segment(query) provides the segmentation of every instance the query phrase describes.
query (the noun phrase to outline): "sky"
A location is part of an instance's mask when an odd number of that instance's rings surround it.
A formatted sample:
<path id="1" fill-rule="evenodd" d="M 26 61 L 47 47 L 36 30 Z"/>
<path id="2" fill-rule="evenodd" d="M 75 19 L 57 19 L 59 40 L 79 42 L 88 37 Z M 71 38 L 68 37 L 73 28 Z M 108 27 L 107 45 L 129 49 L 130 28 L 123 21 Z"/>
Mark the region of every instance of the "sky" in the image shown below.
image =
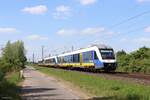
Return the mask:
<path id="1" fill-rule="evenodd" d="M 150 0 L 1 0 L 0 7 L 0 47 L 4 46 L 8 40 L 13 41 L 20 40 L 24 41 L 27 57 L 30 59 L 32 59 L 33 52 L 36 60 L 37 59 L 41 58 L 41 47 L 44 46 L 44 56 L 53 55 L 61 53 L 64 51 L 70 51 L 73 45 L 73 49 L 83 48 L 88 46 L 92 44 L 103 44 L 111 46 L 116 51 L 123 49 L 128 52 L 132 52 L 140 47 L 145 46 L 150 47 Z"/>

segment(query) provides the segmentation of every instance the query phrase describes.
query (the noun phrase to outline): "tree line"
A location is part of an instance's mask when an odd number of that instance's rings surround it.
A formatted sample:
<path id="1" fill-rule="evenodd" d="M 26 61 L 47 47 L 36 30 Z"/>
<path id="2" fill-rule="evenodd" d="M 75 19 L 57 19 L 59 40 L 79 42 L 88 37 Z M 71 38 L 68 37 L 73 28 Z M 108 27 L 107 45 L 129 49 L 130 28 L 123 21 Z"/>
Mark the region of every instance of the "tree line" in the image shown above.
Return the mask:
<path id="1" fill-rule="evenodd" d="M 3 49 L 2 47 L 2 51 L 0 59 L 0 78 L 1 80 L 4 75 L 5 77 L 5 73 L 7 73 L 13 71 L 18 71 L 22 69 L 23 68 L 24 68 L 25 63 L 27 59 L 26 60 L 25 52 L 24 43 L 22 41 L 18 41 L 11 43 L 9 40 L 6 44 L 6 45 Z"/>
<path id="2" fill-rule="evenodd" d="M 129 53 L 125 52 L 124 50 L 118 51 L 116 55 L 117 55 L 117 60 L 118 66 L 117 70 L 119 71 L 130 72 L 137 72 L 146 73 L 150 73 L 150 48 L 143 46 L 145 47 L 140 48 L 137 50 L 133 52 Z"/>

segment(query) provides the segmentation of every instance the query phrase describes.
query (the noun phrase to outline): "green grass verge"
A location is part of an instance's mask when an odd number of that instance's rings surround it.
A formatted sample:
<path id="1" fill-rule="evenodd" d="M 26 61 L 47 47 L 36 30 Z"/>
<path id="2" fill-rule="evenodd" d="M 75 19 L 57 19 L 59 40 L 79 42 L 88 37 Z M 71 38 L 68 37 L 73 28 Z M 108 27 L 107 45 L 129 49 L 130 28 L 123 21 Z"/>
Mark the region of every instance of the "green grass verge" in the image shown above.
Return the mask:
<path id="1" fill-rule="evenodd" d="M 36 67 L 34 66 L 36 69 L 40 71 L 49 75 L 51 75 L 62 79 L 66 81 L 70 82 L 74 85 L 79 87 L 81 90 L 85 91 L 89 94 L 91 94 L 97 99 L 108 100 L 150 100 L 150 86 L 147 86 L 136 84 L 123 81 L 115 80 L 109 80 L 96 76 L 88 75 L 83 73 L 77 72 L 68 71 L 60 69 L 49 68 L 45 67 Z"/>
<path id="2" fill-rule="evenodd" d="M 22 80 L 19 76 L 19 72 L 10 72 L 12 73 L 8 73 L 2 81 L 0 81 L 0 99 L 9 100 L 20 100 L 21 99 L 19 95 L 20 91 L 20 87 L 16 85 Z"/>

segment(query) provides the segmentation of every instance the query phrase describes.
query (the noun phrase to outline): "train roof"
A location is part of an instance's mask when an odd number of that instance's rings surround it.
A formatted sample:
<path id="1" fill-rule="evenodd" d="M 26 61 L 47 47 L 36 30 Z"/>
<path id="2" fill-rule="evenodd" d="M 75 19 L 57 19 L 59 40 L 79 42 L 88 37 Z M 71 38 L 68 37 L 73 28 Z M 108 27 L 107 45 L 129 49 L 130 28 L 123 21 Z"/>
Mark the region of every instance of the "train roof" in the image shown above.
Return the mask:
<path id="1" fill-rule="evenodd" d="M 92 44 L 88 47 L 92 47 L 95 46 L 102 49 L 113 49 L 109 46 L 107 46 L 103 44 Z"/>
<path id="2" fill-rule="evenodd" d="M 69 52 L 62 54 L 58 55 L 58 57 L 69 55 L 76 54 L 81 52 L 85 52 L 95 50 L 98 48 L 99 49 L 113 49 L 111 47 L 104 45 L 92 45 L 92 46 L 85 48 L 84 48 L 70 52 Z"/>
<path id="3" fill-rule="evenodd" d="M 44 60 L 55 58 L 57 56 L 52 56 L 44 58 Z"/>
<path id="4" fill-rule="evenodd" d="M 42 61 L 42 59 L 38 59 L 38 61 Z"/>
<path id="5" fill-rule="evenodd" d="M 113 49 L 111 47 L 101 44 L 92 44 L 91 46 L 84 48 L 83 48 L 69 52 L 63 53 L 64 54 L 59 54 L 58 57 L 70 55 L 75 54 L 77 54 L 81 52 L 85 52 L 95 50 L 98 48 L 99 49 Z M 50 56 L 52 57 L 48 57 L 44 58 L 44 60 L 51 59 L 56 57 L 58 56 Z"/>

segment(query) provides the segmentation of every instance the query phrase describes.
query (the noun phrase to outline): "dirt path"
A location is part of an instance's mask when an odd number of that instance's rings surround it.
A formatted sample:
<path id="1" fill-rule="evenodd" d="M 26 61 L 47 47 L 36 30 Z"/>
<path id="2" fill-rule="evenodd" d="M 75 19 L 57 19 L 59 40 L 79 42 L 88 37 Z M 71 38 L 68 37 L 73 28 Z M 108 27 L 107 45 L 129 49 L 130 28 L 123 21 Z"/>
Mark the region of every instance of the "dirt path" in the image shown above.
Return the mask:
<path id="1" fill-rule="evenodd" d="M 63 85 L 60 84 L 57 80 L 52 77 L 47 76 L 44 74 L 38 71 L 37 71 L 33 68 L 28 66 L 25 70 L 24 68 L 23 76 L 24 74 L 25 79 L 22 85 L 22 99 L 25 100 L 43 100 L 60 99 L 83 99 L 80 97 L 76 95 L 78 94 L 75 94 L 72 90 L 67 88 Z"/>

